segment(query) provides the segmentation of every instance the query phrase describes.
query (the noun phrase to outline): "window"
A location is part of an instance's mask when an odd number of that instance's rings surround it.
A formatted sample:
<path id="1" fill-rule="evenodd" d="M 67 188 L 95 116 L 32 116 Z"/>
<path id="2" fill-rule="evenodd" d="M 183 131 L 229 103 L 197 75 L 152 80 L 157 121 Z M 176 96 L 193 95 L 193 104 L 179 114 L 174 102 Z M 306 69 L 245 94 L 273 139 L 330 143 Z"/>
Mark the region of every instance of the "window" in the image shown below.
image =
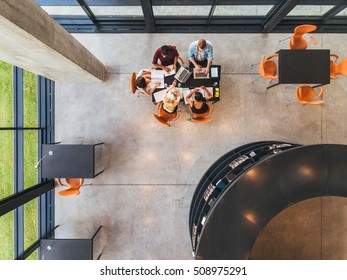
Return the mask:
<path id="1" fill-rule="evenodd" d="M 0 216 L 0 241 L 1 239 L 0 246 L 0 260 L 12 260 L 14 257 L 14 211 L 12 211 L 2 216 Z"/>
<path id="2" fill-rule="evenodd" d="M 143 13 L 142 8 L 141 6 L 91 6 L 90 8 L 93 13 L 96 17 L 105 17 L 124 16 L 139 16 L 143 17 Z"/>
<path id="3" fill-rule="evenodd" d="M 307 16 L 305 17 L 312 16 L 322 16 L 332 8 L 335 6 L 329 5 L 299 5 L 295 7 L 287 16 Z"/>
<path id="4" fill-rule="evenodd" d="M 41 6 L 41 8 L 45 10 L 49 15 L 56 16 L 86 16 L 86 14 L 83 9 L 79 6 Z"/>
<path id="5" fill-rule="evenodd" d="M 32 259 L 38 259 L 37 248 L 40 234 L 44 235 L 51 230 L 54 225 L 48 220 L 53 218 L 52 210 L 45 212 L 49 207 L 53 207 L 52 194 L 51 190 L 55 185 L 51 182 L 39 184 L 38 171 L 35 167 L 40 151 L 41 143 L 52 143 L 54 136 L 54 82 L 27 71 L 0 61 L 0 204 L 1 208 L 0 227 L 0 259 L 22 259 L 28 257 Z M 4 203 L 4 199 L 11 200 L 11 203 Z M 42 214 L 38 209 L 43 209 Z"/>
<path id="6" fill-rule="evenodd" d="M 211 7 L 212 6 L 153 6 L 153 12 L 154 16 L 204 16 L 208 17 Z"/>
<path id="7" fill-rule="evenodd" d="M 217 5 L 215 9 L 213 16 L 266 16 L 273 6 L 271 5 Z"/>

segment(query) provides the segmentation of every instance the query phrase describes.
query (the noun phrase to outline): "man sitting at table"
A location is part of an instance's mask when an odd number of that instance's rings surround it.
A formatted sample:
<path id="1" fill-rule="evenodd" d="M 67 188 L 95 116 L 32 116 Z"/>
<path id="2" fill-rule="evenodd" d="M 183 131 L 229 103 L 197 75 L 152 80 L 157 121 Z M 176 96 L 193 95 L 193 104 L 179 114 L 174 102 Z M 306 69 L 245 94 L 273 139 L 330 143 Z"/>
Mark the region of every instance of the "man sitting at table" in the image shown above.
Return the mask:
<path id="1" fill-rule="evenodd" d="M 157 49 L 154 54 L 152 63 L 155 68 L 159 68 L 169 73 L 171 69 L 166 66 L 173 65 L 173 69 L 176 73 L 177 65 L 178 67 L 177 63 L 179 56 L 179 54 L 175 46 L 167 45 L 163 45 L 163 46 Z"/>
<path id="2" fill-rule="evenodd" d="M 188 52 L 188 58 L 189 60 L 199 72 L 200 71 L 202 70 L 202 67 L 206 67 L 205 72 L 205 74 L 208 74 L 213 61 L 213 47 L 210 41 L 208 41 L 204 39 L 200 39 L 200 40 L 192 42 L 189 47 Z"/>

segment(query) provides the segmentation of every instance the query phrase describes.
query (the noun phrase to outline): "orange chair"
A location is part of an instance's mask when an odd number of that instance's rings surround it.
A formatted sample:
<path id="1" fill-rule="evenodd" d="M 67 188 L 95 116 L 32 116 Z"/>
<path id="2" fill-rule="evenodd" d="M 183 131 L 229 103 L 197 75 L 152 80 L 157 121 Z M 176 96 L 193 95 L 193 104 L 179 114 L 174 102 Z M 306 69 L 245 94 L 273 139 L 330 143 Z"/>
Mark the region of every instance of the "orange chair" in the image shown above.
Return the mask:
<path id="1" fill-rule="evenodd" d="M 277 67 L 275 61 L 274 61 L 270 59 L 279 55 L 277 54 L 272 54 L 265 59 L 265 55 L 264 54 L 259 65 L 258 70 L 259 74 L 263 77 L 267 79 L 278 79 L 278 76 L 276 76 L 277 72 Z"/>
<path id="2" fill-rule="evenodd" d="M 178 112 L 170 113 L 167 112 L 163 109 L 162 104 L 164 102 L 159 102 L 157 106 L 158 115 L 157 115 L 153 113 L 154 118 L 159 122 L 164 125 L 169 127 L 171 126 L 169 122 L 171 122 L 175 121 L 180 118 L 180 114 L 176 113 Z"/>
<path id="3" fill-rule="evenodd" d="M 84 179 L 82 178 L 65 178 L 65 181 L 69 188 L 58 192 L 58 195 L 63 196 L 72 196 L 79 195 L 80 193 L 80 188 L 83 184 L 84 183 Z M 62 183 L 60 178 L 59 178 L 57 179 L 56 179 L 58 184 L 61 186 L 65 186 Z"/>
<path id="4" fill-rule="evenodd" d="M 330 78 L 332 79 L 336 79 L 339 77 L 338 74 L 343 74 L 341 75 L 347 76 L 347 57 L 346 57 L 339 63 L 337 63 L 331 60 L 330 61 Z M 338 55 L 334 54 L 332 54 L 330 55 L 333 56 L 336 58 L 337 61 Z"/>
<path id="5" fill-rule="evenodd" d="M 308 47 L 308 43 L 303 37 L 305 34 L 313 31 L 317 29 L 317 26 L 311 25 L 299 25 L 301 26 L 297 26 L 294 30 L 294 33 L 289 42 L 289 45 L 290 49 L 305 49 Z M 310 37 L 314 44 L 315 46 L 317 43 L 317 42 L 314 36 L 311 35 Z"/>
<path id="6" fill-rule="evenodd" d="M 211 114 L 214 110 L 214 104 L 207 104 L 209 108 L 208 111 L 202 114 L 197 114 L 192 112 L 191 108 L 189 105 L 190 112 L 192 113 L 193 117 L 191 120 L 194 122 L 203 123 L 210 122 L 214 119 L 206 117 Z"/>
<path id="7" fill-rule="evenodd" d="M 130 86 L 131 92 L 134 94 L 135 93 L 137 89 L 136 84 L 136 74 L 137 73 L 133 72 L 130 80 Z"/>
<path id="8" fill-rule="evenodd" d="M 330 61 L 330 79 L 336 79 L 340 76 L 337 75 L 337 64 L 336 62 L 339 57 L 337 54 L 333 53 L 331 54 L 330 55 L 330 56 L 335 57 L 335 61 L 331 60 Z"/>
<path id="9" fill-rule="evenodd" d="M 315 91 L 313 87 L 306 85 L 302 85 L 298 87 L 296 91 L 296 97 L 301 104 L 319 105 L 320 104 L 325 103 L 323 102 L 325 101 L 321 100 L 312 101 L 313 97 L 314 99 Z M 321 98 L 325 88 L 321 87 L 320 91 L 317 97 L 318 99 L 322 99 Z"/>

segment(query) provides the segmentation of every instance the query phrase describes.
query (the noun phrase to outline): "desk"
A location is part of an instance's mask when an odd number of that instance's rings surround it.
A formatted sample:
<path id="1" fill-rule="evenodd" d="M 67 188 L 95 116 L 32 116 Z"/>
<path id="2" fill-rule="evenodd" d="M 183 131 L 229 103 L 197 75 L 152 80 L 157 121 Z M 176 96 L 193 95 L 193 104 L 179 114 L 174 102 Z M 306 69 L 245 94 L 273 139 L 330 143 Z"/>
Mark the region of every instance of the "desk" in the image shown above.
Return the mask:
<path id="1" fill-rule="evenodd" d="M 94 243 L 98 234 L 103 226 L 100 226 L 95 233 L 92 238 L 88 239 L 40 239 L 40 255 L 42 260 L 88 260 L 99 259 L 101 255 L 101 250 L 98 252 L 94 252 Z"/>
<path id="2" fill-rule="evenodd" d="M 193 72 L 190 76 L 186 83 L 181 83 L 181 88 L 190 88 L 190 89 L 202 86 L 209 87 L 213 87 L 213 100 L 212 98 L 213 103 L 218 102 L 220 99 L 220 85 L 219 83 L 221 75 L 221 65 L 211 65 L 211 66 L 210 70 L 212 67 L 217 67 L 218 71 L 218 77 L 214 78 L 204 79 L 194 79 L 193 76 Z M 172 75 L 170 76 L 164 77 L 165 84 L 170 85 L 172 84 L 175 79 L 174 76 L 176 75 Z M 152 93 L 152 102 L 156 104 L 156 102 Z M 193 67 L 191 64 L 189 70 L 191 72 L 193 71 Z M 158 88 L 160 89 L 155 90 L 155 92 L 163 90 L 163 88 Z M 178 87 L 179 81 L 177 81 L 177 83 L 176 87 Z M 219 88 L 219 91 L 216 91 L 216 88 Z M 211 77 L 211 72 L 210 75 Z"/>
<path id="3" fill-rule="evenodd" d="M 278 51 L 279 56 L 278 57 L 278 83 L 268 86 L 267 88 L 273 87 L 279 84 L 309 84 L 324 85 L 330 83 L 330 50 L 317 50 L 282 50 Z"/>
<path id="4" fill-rule="evenodd" d="M 42 178 L 93 178 L 103 172 L 102 167 L 102 161 L 101 148 L 103 143 L 99 143 L 97 144 L 86 145 L 68 144 L 46 144 L 42 145 L 42 154 L 46 155 L 42 160 Z"/>

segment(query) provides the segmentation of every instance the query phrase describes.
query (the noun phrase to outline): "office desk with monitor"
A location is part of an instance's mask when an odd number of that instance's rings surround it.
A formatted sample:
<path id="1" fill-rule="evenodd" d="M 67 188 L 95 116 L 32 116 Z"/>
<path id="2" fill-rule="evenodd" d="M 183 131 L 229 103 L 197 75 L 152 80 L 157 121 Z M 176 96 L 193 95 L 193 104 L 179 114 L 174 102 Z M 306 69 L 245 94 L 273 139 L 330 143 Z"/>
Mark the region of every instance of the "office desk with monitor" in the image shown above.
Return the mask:
<path id="1" fill-rule="evenodd" d="M 186 82 L 184 83 L 178 82 L 177 80 L 176 87 L 193 89 L 194 88 L 202 86 L 209 87 L 213 87 L 213 100 L 212 98 L 213 103 L 218 102 L 220 99 L 220 85 L 221 69 L 221 65 L 212 65 L 210 69 L 210 78 L 206 79 L 194 79 L 193 74 L 193 67 L 191 64 L 189 70 L 192 73 Z M 169 75 L 171 76 L 164 77 L 165 84 L 169 86 L 170 85 L 172 84 L 175 79 L 174 75 Z M 154 95 L 152 93 L 152 100 L 153 104 L 158 103 L 155 99 Z M 161 91 L 166 89 L 164 88 L 159 88 L 154 91 L 156 92 Z M 214 76 L 212 75 L 211 74 L 212 70 L 213 71 L 218 74 Z"/>
<path id="2" fill-rule="evenodd" d="M 277 53 L 279 54 L 278 59 L 278 82 L 267 87 L 270 88 L 280 84 L 313 84 L 315 87 L 331 83 L 330 82 L 330 50 L 321 49 L 309 50 L 290 50 L 287 49 L 283 50 L 279 50 Z"/>

